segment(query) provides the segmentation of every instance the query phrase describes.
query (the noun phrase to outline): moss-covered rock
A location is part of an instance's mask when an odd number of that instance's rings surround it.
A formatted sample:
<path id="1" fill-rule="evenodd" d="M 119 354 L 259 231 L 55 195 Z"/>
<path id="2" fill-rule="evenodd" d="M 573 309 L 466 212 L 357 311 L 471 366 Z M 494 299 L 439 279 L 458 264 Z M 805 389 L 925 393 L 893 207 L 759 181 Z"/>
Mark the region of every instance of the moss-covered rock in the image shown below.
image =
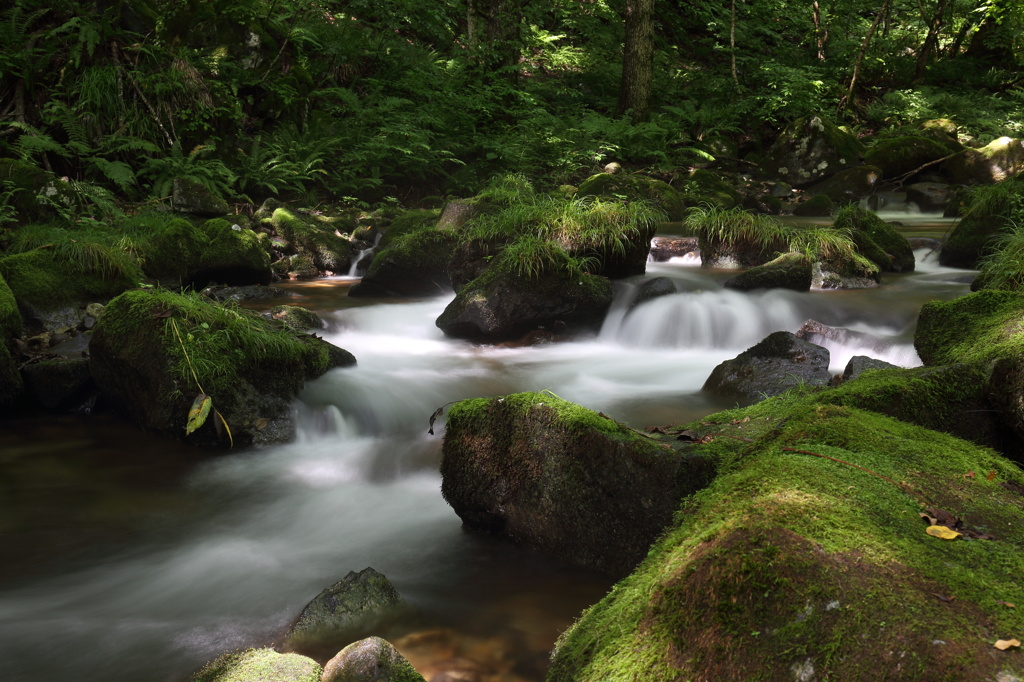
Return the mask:
<path id="1" fill-rule="evenodd" d="M 279 322 L 267 321 L 257 314 L 234 307 L 218 305 L 196 295 L 177 295 L 168 291 L 129 291 L 108 303 L 97 325 L 90 345 L 92 375 L 98 386 L 136 423 L 151 430 L 201 446 L 226 447 L 230 441 L 212 412 L 202 427 L 187 436 L 184 429 L 190 406 L 201 391 L 212 397 L 212 406 L 223 415 L 237 446 L 288 441 L 293 435 L 291 404 L 306 380 L 314 379 L 332 368 L 352 365 L 356 361 L 349 353 L 318 338 L 295 332 Z"/>
<path id="2" fill-rule="evenodd" d="M 349 291 L 349 296 L 364 297 L 423 297 L 443 295 L 451 292 L 451 280 L 447 271 L 453 252 L 462 239 L 456 232 L 427 229 L 413 232 L 394 240 L 385 248 L 379 249 L 362 280 Z"/>
<path id="3" fill-rule="evenodd" d="M 761 167 L 767 176 L 800 187 L 812 184 L 832 175 L 841 170 L 859 165 L 864 146 L 854 135 L 840 129 L 828 120 L 816 115 L 795 120 L 783 131 L 768 152 Z"/>
<path id="4" fill-rule="evenodd" d="M 325 326 L 323 319 L 315 313 L 300 306 L 282 305 L 273 308 L 267 313 L 267 317 L 280 322 L 297 331 L 303 331 L 311 329 L 323 329 Z"/>
<path id="5" fill-rule="evenodd" d="M 679 456 L 674 450 L 599 414 L 546 393 L 520 393 L 501 398 L 465 400 L 453 406 L 448 415 L 441 467 L 443 495 L 468 527 L 508 537 L 524 545 L 539 548 L 561 560 L 622 576 L 644 558 L 652 541 L 671 519 L 682 497 L 705 486 L 714 472 L 714 459 Z"/>
<path id="6" fill-rule="evenodd" d="M 871 194 L 875 189 L 883 176 L 882 170 L 876 166 L 868 165 L 862 165 L 840 171 L 831 177 L 816 184 L 807 190 L 811 194 L 816 196 L 825 195 L 836 204 L 843 205 L 854 202 Z"/>
<path id="7" fill-rule="evenodd" d="M 192 678 L 192 682 L 320 682 L 322 670 L 315 660 L 293 653 L 281 654 L 271 649 L 251 649 L 240 652 L 224 654 L 206 666 Z"/>
<path id="8" fill-rule="evenodd" d="M 926 164 L 941 159 L 958 150 L 949 144 L 945 144 L 933 138 L 915 135 L 908 135 L 899 137 L 883 139 L 876 142 L 864 154 L 865 163 L 879 168 L 885 178 L 896 178 L 917 169 Z"/>
<path id="9" fill-rule="evenodd" d="M 859 237 L 858 246 L 866 242 L 863 237 L 869 238 L 887 257 L 876 260 L 869 255 L 866 248 L 861 253 L 877 264 L 885 272 L 912 272 L 915 267 L 915 258 L 912 249 L 906 239 L 891 225 L 882 220 L 874 213 L 858 206 L 848 206 L 835 215 L 834 227 L 838 229 L 849 229 L 854 235 L 855 239 Z"/>
<path id="10" fill-rule="evenodd" d="M 278 235 L 284 238 L 292 248 L 300 255 L 308 257 L 320 272 L 340 273 L 347 272 L 352 255 L 350 242 L 336 233 L 337 229 L 333 225 L 307 222 L 287 208 L 281 207 L 275 209 L 268 221 Z"/>
<path id="11" fill-rule="evenodd" d="M 405 235 L 424 230 L 428 230 L 436 227 L 442 211 L 435 209 L 406 210 L 394 218 L 381 236 L 377 244 L 378 249 L 386 248 Z"/>
<path id="12" fill-rule="evenodd" d="M 1024 170 L 1024 141 L 1007 137 L 1002 137 L 979 149 L 966 149 L 942 164 L 942 170 L 952 183 L 965 185 L 998 183 Z"/>
<path id="13" fill-rule="evenodd" d="M 747 291 L 757 289 L 784 288 L 799 291 L 809 291 L 812 280 L 812 269 L 810 260 L 804 254 L 789 252 L 763 265 L 750 269 L 723 282 L 723 287 Z"/>
<path id="14" fill-rule="evenodd" d="M 953 201 L 966 203 L 966 208 L 962 209 L 962 218 L 955 226 L 939 254 L 939 264 L 955 267 L 974 268 L 982 257 L 988 254 L 998 237 L 1010 231 L 1014 223 L 1020 223 L 1024 216 L 1024 176 L 1016 176 L 994 186 L 978 188 L 965 196 L 960 195 Z"/>
<path id="15" fill-rule="evenodd" d="M 14 294 L 0 273 L 0 345 L 4 345 L 14 338 L 21 337 L 23 322 Z"/>
<path id="16" fill-rule="evenodd" d="M 227 202 L 203 184 L 187 178 L 180 177 L 173 180 L 172 207 L 173 211 L 207 217 L 221 217 L 231 212 Z"/>
<path id="17" fill-rule="evenodd" d="M 751 401 L 779 394 L 798 386 L 823 386 L 829 383 L 831 376 L 828 371 L 830 356 L 828 349 L 807 342 L 790 332 L 780 331 L 772 334 L 731 360 L 727 360 L 716 366 L 704 384 L 702 390 Z"/>
<path id="18" fill-rule="evenodd" d="M 169 288 L 192 287 L 200 290 L 212 282 L 236 286 L 269 284 L 272 278 L 268 252 L 258 234 L 226 219 L 212 219 L 198 225 L 181 218 L 174 218 L 164 221 L 158 217 L 152 224 L 151 231 L 144 243 L 145 259 L 143 269 L 147 275 Z"/>
<path id="19" fill-rule="evenodd" d="M 738 205 L 742 202 L 743 198 L 730 183 L 714 172 L 704 169 L 695 169 L 682 179 L 681 184 L 682 199 L 687 206 L 710 205 L 724 209 L 728 209 Z"/>
<path id="20" fill-rule="evenodd" d="M 833 200 L 826 194 L 819 194 L 802 203 L 798 204 L 793 210 L 794 215 L 805 217 L 830 217 L 835 206 Z"/>
<path id="21" fill-rule="evenodd" d="M 881 281 L 881 271 L 878 265 L 859 253 L 855 253 L 852 257 L 839 255 L 819 260 L 812 265 L 812 288 L 819 289 L 861 289 L 878 287 Z"/>
<path id="22" fill-rule="evenodd" d="M 548 680 L 792 680 L 829 679 L 864 682 L 881 679 L 910 680 L 1008 679 L 1024 674 L 1024 663 L 993 648 L 994 643 L 1024 629 L 1024 614 L 1004 605 L 1024 598 L 1017 576 L 1024 570 L 1024 519 L 1019 492 L 1024 479 L 1019 469 L 991 451 L 954 438 L 856 408 L 816 404 L 812 398 L 789 393 L 748 408 L 711 415 L 690 426 L 693 438 L 711 440 L 691 450 L 724 462 L 712 485 L 686 500 L 674 524 L 651 551 L 645 562 L 562 635 L 553 654 Z M 942 540 L 927 534 L 920 512 L 941 516 L 934 506 L 961 520 L 963 530 L 995 536 L 995 540 Z"/>
<path id="23" fill-rule="evenodd" d="M 682 194 L 668 183 L 641 175 L 621 173 L 599 173 L 588 178 L 579 185 L 577 196 L 582 197 L 590 196 L 611 199 L 622 197 L 647 201 L 664 211 L 670 220 L 682 220 L 687 203 Z"/>
<path id="24" fill-rule="evenodd" d="M 15 219 L 24 224 L 40 222 L 59 217 L 61 210 L 69 210 L 78 203 L 75 195 L 67 184 L 52 173 L 46 172 L 32 165 L 14 159 L 0 158 L 0 187 L 9 182 L 13 185 L 14 193 L 10 201 L 16 212 Z"/>
<path id="25" fill-rule="evenodd" d="M 461 289 L 436 322 L 437 326 L 450 336 L 480 341 L 495 342 L 516 339 L 533 330 L 564 325 L 573 330 L 599 327 L 611 304 L 612 290 L 610 281 L 604 277 L 558 269 L 548 270 L 532 276 L 517 273 L 510 267 L 509 256 L 503 255 L 500 261 Z"/>
<path id="26" fill-rule="evenodd" d="M 932 301 L 922 306 L 914 339 L 915 348 L 924 364 L 930 366 L 949 365 L 959 363 L 988 363 L 1005 356 L 1024 354 L 1024 334 L 1020 328 L 1020 320 L 1024 313 L 1024 294 L 1006 291 L 985 290 L 949 301 Z"/>
<path id="27" fill-rule="evenodd" d="M 371 568 L 367 568 L 357 573 L 353 571 L 340 581 L 327 588 L 306 605 L 285 636 L 284 645 L 288 650 L 314 654 L 324 647 L 333 644 L 335 653 L 339 642 L 345 645 L 379 626 L 389 617 L 408 610 L 408 606 L 385 576 Z"/>
<path id="28" fill-rule="evenodd" d="M 384 639 L 374 636 L 353 643 L 347 646 L 325 665 L 323 675 L 320 682 L 427 682 L 399 652 L 396 648 Z M 443 675 L 447 679 L 455 679 Z M 439 676 L 432 678 L 438 680 Z"/>

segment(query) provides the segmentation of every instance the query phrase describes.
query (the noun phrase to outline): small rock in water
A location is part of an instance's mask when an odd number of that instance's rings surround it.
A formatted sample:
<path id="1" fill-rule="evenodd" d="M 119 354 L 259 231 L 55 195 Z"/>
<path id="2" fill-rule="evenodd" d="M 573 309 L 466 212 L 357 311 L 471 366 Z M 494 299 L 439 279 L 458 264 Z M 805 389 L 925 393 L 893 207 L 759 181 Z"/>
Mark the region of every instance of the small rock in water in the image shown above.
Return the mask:
<path id="1" fill-rule="evenodd" d="M 348 645 L 326 664 L 320 682 L 426 682 L 423 678 L 391 643 L 379 637 L 373 636 Z"/>

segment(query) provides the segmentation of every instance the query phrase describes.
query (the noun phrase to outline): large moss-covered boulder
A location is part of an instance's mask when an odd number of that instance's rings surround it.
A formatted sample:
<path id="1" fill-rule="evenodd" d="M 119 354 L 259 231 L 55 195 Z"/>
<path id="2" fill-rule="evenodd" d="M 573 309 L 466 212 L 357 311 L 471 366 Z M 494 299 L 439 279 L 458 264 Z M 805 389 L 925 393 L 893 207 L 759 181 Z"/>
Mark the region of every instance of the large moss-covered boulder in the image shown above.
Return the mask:
<path id="1" fill-rule="evenodd" d="M 646 556 L 650 544 L 670 521 L 684 496 L 704 487 L 714 474 L 714 459 L 680 456 L 675 451 L 602 415 L 546 393 L 521 393 L 498 398 L 466 400 L 453 406 L 448 415 L 441 467 L 443 495 L 467 527 L 504 536 L 565 561 L 622 577 Z"/>
<path id="2" fill-rule="evenodd" d="M 290 650 L 300 650 L 309 653 L 323 645 L 341 641 L 348 643 L 367 630 L 378 626 L 389 617 L 408 608 L 406 603 L 384 575 L 369 567 L 357 573 L 352 571 L 342 580 L 327 588 L 306 605 L 285 636 L 284 646 Z"/>
<path id="3" fill-rule="evenodd" d="M 1024 589 L 1017 578 L 1024 570 L 1024 520 L 1021 469 L 991 451 L 943 434 L 852 407 L 820 405 L 814 395 L 792 394 L 706 417 L 688 427 L 695 442 L 690 451 L 730 462 L 707 489 L 685 500 L 677 517 L 638 569 L 582 615 L 557 641 L 547 679 L 592 682 L 603 680 L 835 680 L 869 682 L 880 680 L 1010 680 L 1024 675 L 1024 660 L 992 645 L 1024 631 L 1024 613 L 1005 604 L 1020 604 Z M 945 523 L 952 541 L 926 533 L 929 524 Z"/>
<path id="4" fill-rule="evenodd" d="M 438 224 L 441 211 L 437 209 L 416 209 L 403 212 L 393 218 L 388 226 L 383 231 L 377 244 L 378 249 L 386 248 L 405 235 L 435 228 Z"/>
<path id="5" fill-rule="evenodd" d="M 879 167 L 871 165 L 862 165 L 840 171 L 834 175 L 810 187 L 807 191 L 816 198 L 822 195 L 829 198 L 835 204 L 843 205 L 855 202 L 873 193 L 883 177 L 883 172 Z M 801 214 L 794 211 L 797 215 Z"/>
<path id="6" fill-rule="evenodd" d="M 233 286 L 250 285 L 268 285 L 272 279 L 270 258 L 265 245 L 256 233 L 228 220 L 222 219 L 209 220 L 199 225 L 180 218 L 174 218 L 155 226 L 147 240 L 146 257 L 143 267 L 146 274 L 169 288 L 190 287 L 201 289 L 214 282 Z"/>
<path id="7" fill-rule="evenodd" d="M 742 202 L 743 198 L 732 185 L 719 175 L 706 169 L 695 169 L 681 179 L 680 184 L 683 200 L 687 206 L 709 205 L 724 209 L 728 209 L 738 205 Z"/>
<path id="8" fill-rule="evenodd" d="M 75 194 L 67 183 L 53 174 L 42 170 L 33 165 L 13 159 L 0 158 L 0 187 L 9 182 L 15 191 L 9 201 L 15 210 L 15 219 L 24 224 L 40 222 L 59 217 L 61 212 L 73 208 L 78 203 Z"/>
<path id="9" fill-rule="evenodd" d="M 830 217 L 835 207 L 833 200 L 826 194 L 821 194 L 811 198 L 807 201 L 798 204 L 793 210 L 793 215 L 804 217 Z"/>
<path id="10" fill-rule="evenodd" d="M 763 265 L 752 268 L 723 282 L 723 287 L 746 291 L 760 289 L 782 288 L 800 291 L 809 291 L 812 281 L 812 264 L 805 254 L 790 252 L 779 257 Z"/>
<path id="11" fill-rule="evenodd" d="M 192 678 L 192 682 L 320 682 L 322 670 L 318 664 L 312 659 L 292 653 L 281 654 L 269 648 L 265 648 L 225 654 L 208 664 Z"/>
<path id="12" fill-rule="evenodd" d="M 977 184 L 988 184 L 1000 182 L 1024 170 L 1024 140 L 1002 137 L 979 149 L 966 149 L 942 164 L 942 170 L 952 183 L 968 185 Z"/>
<path id="13" fill-rule="evenodd" d="M 347 646 L 325 665 L 321 682 L 427 682 L 422 677 L 391 643 L 379 637 L 374 636 L 353 643 Z M 456 678 L 450 678 L 452 682 L 456 682 Z"/>
<path id="14" fill-rule="evenodd" d="M 994 186 L 977 188 L 964 198 L 966 207 L 962 210 L 962 218 L 956 225 L 943 245 L 939 255 L 940 264 L 953 267 L 973 268 L 977 266 L 979 259 L 986 255 L 1000 236 L 1010 231 L 1014 224 L 1020 224 L 1024 216 L 1024 176 L 1016 176 Z"/>
<path id="15" fill-rule="evenodd" d="M 360 282 L 349 290 L 350 297 L 411 297 L 416 298 L 448 294 L 451 290 L 452 283 L 447 271 L 454 250 L 461 240 L 456 232 L 431 229 L 425 229 L 402 236 L 376 252 L 372 263 Z"/>
<path id="16" fill-rule="evenodd" d="M 450 336 L 488 342 L 511 341 L 533 330 L 560 327 L 576 330 L 599 327 L 611 304 L 612 288 L 609 279 L 556 266 L 532 274 L 515 271 L 516 258 L 507 250 L 500 261 L 463 287 L 437 320 L 436 325 Z M 559 258 L 567 259 L 563 252 Z"/>
<path id="17" fill-rule="evenodd" d="M 834 227 L 838 229 L 849 229 L 853 235 L 861 253 L 874 262 L 885 272 L 912 272 L 915 267 L 915 257 L 908 241 L 891 225 L 885 222 L 874 213 L 858 206 L 849 206 L 835 215 Z M 884 255 L 880 256 L 871 246 L 876 246 Z"/>
<path id="18" fill-rule="evenodd" d="M 731 360 L 727 360 L 715 367 L 703 385 L 702 390 L 751 401 L 779 394 L 798 386 L 826 386 L 832 378 L 828 371 L 830 356 L 828 349 L 807 342 L 790 332 L 780 331 L 772 334 Z"/>
<path id="19" fill-rule="evenodd" d="M 763 172 L 770 178 L 783 181 L 791 185 L 801 187 L 809 185 L 833 175 L 840 170 L 860 165 L 860 158 L 865 146 L 852 134 L 840 129 L 828 120 L 817 115 L 795 120 L 783 131 L 769 150 L 762 165 Z"/>
<path id="20" fill-rule="evenodd" d="M 95 329 L 90 346 L 92 375 L 98 386 L 130 418 L 142 427 L 200 446 L 227 447 L 232 440 L 212 410 L 202 426 L 188 435 L 184 429 L 194 399 L 203 392 L 212 398 L 212 407 L 224 417 L 235 445 L 279 443 L 292 439 L 294 432 L 291 404 L 306 382 L 333 368 L 356 364 L 351 354 L 318 338 L 295 332 L 282 323 L 266 320 L 258 314 L 232 306 L 222 306 L 195 295 L 179 295 L 164 291 L 132 290 L 108 303 Z"/>
<path id="21" fill-rule="evenodd" d="M 272 227 L 276 234 L 287 242 L 287 248 L 300 256 L 308 258 L 320 273 L 342 274 L 348 271 L 352 253 L 351 245 L 349 241 L 337 233 L 337 227 L 329 223 L 321 224 L 313 220 L 305 220 L 287 208 L 281 207 L 275 209 L 271 217 L 263 222 Z"/>
<path id="22" fill-rule="evenodd" d="M 622 197 L 647 201 L 664 211 L 669 220 L 682 220 L 686 206 L 683 194 L 666 182 L 641 175 L 622 173 L 606 173 L 594 174 L 579 185 L 577 196 L 582 198 L 590 196 L 611 199 Z"/>
<path id="23" fill-rule="evenodd" d="M 171 204 L 173 211 L 207 217 L 217 217 L 226 215 L 230 212 L 230 208 L 224 199 L 219 196 L 205 185 L 187 178 L 180 177 L 173 180 L 172 200 Z"/>
<path id="24" fill-rule="evenodd" d="M 864 159 L 866 164 L 878 167 L 885 178 L 897 178 L 913 171 L 931 162 L 936 161 L 956 152 L 957 148 L 949 143 L 944 144 L 935 138 L 915 135 L 897 137 L 879 140 L 865 152 Z"/>

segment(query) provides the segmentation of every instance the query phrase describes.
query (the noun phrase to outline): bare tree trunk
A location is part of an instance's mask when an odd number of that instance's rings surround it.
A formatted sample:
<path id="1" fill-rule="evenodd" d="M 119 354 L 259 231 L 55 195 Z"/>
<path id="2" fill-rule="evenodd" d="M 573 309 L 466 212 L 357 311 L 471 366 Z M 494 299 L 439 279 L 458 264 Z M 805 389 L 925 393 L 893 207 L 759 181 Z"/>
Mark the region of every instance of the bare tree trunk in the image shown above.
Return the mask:
<path id="1" fill-rule="evenodd" d="M 621 115 L 631 111 L 631 119 L 635 122 L 647 121 L 649 117 L 653 75 L 654 29 L 653 14 L 654 0 L 626 0 L 625 19 L 625 38 L 622 74 L 618 110 Z"/>
<path id="2" fill-rule="evenodd" d="M 514 83 L 518 77 L 517 66 L 519 62 L 521 49 L 520 28 L 522 13 L 523 0 L 467 0 L 467 39 L 473 60 L 480 66 L 488 76 L 499 75 Z"/>
<path id="3" fill-rule="evenodd" d="M 813 18 L 817 48 L 817 57 L 819 61 L 825 61 L 824 48 L 824 39 L 821 24 L 821 15 L 818 0 L 814 0 L 812 5 L 813 9 Z"/>
<path id="4" fill-rule="evenodd" d="M 731 0 L 731 14 L 730 35 L 731 67 L 732 75 L 737 91 L 740 91 L 740 85 L 738 80 L 738 76 L 736 63 L 735 42 L 736 13 L 735 10 L 735 0 Z"/>
<path id="5" fill-rule="evenodd" d="M 943 24 L 943 15 L 947 0 L 937 0 L 936 10 L 929 24 L 929 30 L 923 45 L 919 52 L 916 67 L 914 80 L 919 81 L 923 76 L 930 56 L 938 41 L 938 36 Z"/>
<path id="6" fill-rule="evenodd" d="M 878 13 L 863 41 L 855 62 L 852 77 L 846 94 L 840 101 L 837 111 L 841 112 L 848 106 L 853 97 L 856 83 L 862 63 L 871 39 L 880 22 L 887 13 L 889 5 L 889 0 L 884 0 L 881 10 Z"/>

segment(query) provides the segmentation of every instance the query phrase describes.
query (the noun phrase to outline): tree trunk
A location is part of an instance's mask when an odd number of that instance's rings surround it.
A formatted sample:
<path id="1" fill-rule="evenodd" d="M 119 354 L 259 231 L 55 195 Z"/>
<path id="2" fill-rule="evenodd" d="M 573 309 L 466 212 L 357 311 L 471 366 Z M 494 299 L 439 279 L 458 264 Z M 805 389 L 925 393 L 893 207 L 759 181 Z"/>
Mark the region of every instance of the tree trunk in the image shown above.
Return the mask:
<path id="1" fill-rule="evenodd" d="M 618 110 L 621 115 L 629 111 L 633 123 L 645 121 L 649 118 L 653 76 L 654 28 L 653 16 L 654 0 L 626 0 L 625 17 L 625 38 L 622 74 Z"/>
<path id="2" fill-rule="evenodd" d="M 732 75 L 737 91 L 740 92 L 740 85 L 738 79 L 737 67 L 736 63 L 735 40 L 736 17 L 735 6 L 735 0 L 731 0 L 730 42 L 731 64 L 731 69 Z"/>
<path id="3" fill-rule="evenodd" d="M 817 57 L 819 61 L 825 61 L 824 46 L 824 41 L 821 23 L 821 15 L 818 0 L 814 0 L 812 5 L 813 9 L 813 21 L 815 29 L 815 33 L 817 48 Z"/>
<path id="4" fill-rule="evenodd" d="M 939 33 L 943 25 L 943 16 L 947 2 L 947 0 L 938 0 L 935 12 L 929 24 L 929 30 L 923 45 L 919 51 L 914 78 L 915 82 L 920 80 L 923 76 L 930 56 L 936 45 L 937 45 Z"/>
<path id="5" fill-rule="evenodd" d="M 837 109 L 840 112 L 846 108 L 853 97 L 856 83 L 862 63 L 871 39 L 880 22 L 887 13 L 889 5 L 889 0 L 884 0 L 883 4 L 874 21 L 864 39 L 856 59 L 853 72 L 847 93 L 841 100 Z"/>
<path id="6" fill-rule="evenodd" d="M 517 80 L 521 46 L 520 31 L 523 0 L 467 0 L 467 40 L 472 59 L 482 68 L 486 76 L 506 79 L 513 83 Z"/>

